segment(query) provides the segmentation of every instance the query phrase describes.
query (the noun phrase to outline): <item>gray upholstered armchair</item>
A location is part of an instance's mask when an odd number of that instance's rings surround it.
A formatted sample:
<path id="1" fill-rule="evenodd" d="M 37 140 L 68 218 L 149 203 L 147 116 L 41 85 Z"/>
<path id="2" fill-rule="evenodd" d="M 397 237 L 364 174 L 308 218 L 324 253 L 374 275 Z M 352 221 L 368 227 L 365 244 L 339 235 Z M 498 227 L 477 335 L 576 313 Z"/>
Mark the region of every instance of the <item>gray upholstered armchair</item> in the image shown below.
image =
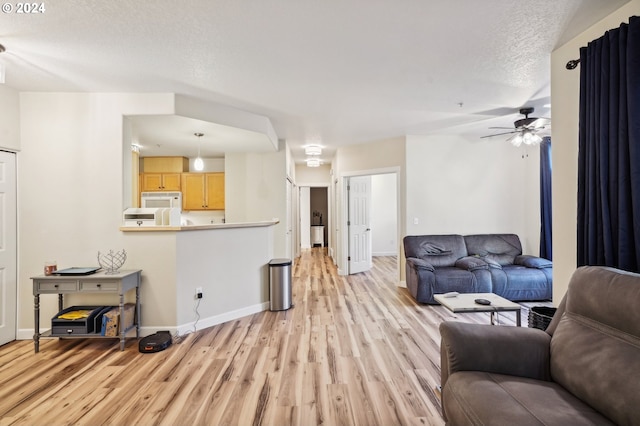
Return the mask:
<path id="1" fill-rule="evenodd" d="M 441 374 L 443 414 L 448 425 L 640 425 L 640 308 L 640 275 L 609 268 L 589 266 L 577 269 L 570 282 L 568 290 L 547 330 L 527 328 L 445 322 L 441 323 Z"/>

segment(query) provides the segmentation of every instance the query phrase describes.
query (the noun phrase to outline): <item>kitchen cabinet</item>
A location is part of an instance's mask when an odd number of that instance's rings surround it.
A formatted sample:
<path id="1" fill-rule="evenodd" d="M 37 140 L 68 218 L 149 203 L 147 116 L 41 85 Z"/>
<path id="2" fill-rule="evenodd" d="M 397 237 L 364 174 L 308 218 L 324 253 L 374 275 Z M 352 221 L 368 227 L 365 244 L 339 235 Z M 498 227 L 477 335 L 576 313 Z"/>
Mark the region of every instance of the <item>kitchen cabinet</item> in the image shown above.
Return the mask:
<path id="1" fill-rule="evenodd" d="M 141 171 L 145 173 L 180 173 L 189 171 L 189 160 L 185 157 L 142 157 L 142 166 Z"/>
<path id="2" fill-rule="evenodd" d="M 154 191 L 181 191 L 181 173 L 142 173 L 141 184 L 141 192 Z"/>
<path id="3" fill-rule="evenodd" d="M 224 173 L 220 172 L 214 173 L 182 173 L 183 210 L 224 210 L 225 206 L 225 189 Z"/>

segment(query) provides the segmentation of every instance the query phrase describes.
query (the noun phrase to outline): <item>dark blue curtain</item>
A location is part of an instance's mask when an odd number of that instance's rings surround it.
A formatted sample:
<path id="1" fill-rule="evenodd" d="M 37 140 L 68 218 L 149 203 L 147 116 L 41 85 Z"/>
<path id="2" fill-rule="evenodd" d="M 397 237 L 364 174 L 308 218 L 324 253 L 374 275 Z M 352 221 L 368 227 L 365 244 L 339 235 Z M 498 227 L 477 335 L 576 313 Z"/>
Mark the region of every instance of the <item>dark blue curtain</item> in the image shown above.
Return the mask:
<path id="1" fill-rule="evenodd" d="M 541 223 L 540 246 L 540 251 L 539 256 L 546 259 L 552 260 L 552 180 L 551 137 L 544 137 L 540 147 L 540 203 Z"/>
<path id="2" fill-rule="evenodd" d="M 640 273 L 640 17 L 631 17 L 628 23 L 609 31 L 580 50 L 580 102 L 579 125 L 577 250 L 577 265 L 606 265 Z"/>

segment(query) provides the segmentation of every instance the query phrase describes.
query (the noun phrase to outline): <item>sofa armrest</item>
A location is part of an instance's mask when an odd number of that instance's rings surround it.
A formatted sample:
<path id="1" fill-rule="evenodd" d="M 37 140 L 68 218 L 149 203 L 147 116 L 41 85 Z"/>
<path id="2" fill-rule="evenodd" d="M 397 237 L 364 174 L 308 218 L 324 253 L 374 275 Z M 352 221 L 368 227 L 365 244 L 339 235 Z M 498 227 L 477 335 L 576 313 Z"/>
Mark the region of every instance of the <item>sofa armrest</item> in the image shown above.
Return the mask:
<path id="1" fill-rule="evenodd" d="M 457 260 L 455 263 L 456 267 L 470 271 L 481 269 L 488 269 L 488 264 L 482 259 L 476 256 L 467 256 Z"/>
<path id="2" fill-rule="evenodd" d="M 539 269 L 544 268 L 551 268 L 553 264 L 550 260 L 534 256 L 528 255 L 519 255 L 514 259 L 514 264 L 523 266 L 531 268 L 535 268 Z"/>
<path id="3" fill-rule="evenodd" d="M 551 337 L 542 330 L 531 328 L 470 324 L 450 321 L 446 321 L 440 324 L 441 342 L 441 385 L 443 389 L 449 376 L 457 371 L 479 371 L 525 377 L 541 380 L 550 380 L 550 345 Z"/>
<path id="4" fill-rule="evenodd" d="M 407 264 L 411 267 L 415 269 L 421 269 L 433 272 L 435 271 L 434 267 L 429 263 L 422 259 L 416 258 L 411 257 L 406 259 Z"/>

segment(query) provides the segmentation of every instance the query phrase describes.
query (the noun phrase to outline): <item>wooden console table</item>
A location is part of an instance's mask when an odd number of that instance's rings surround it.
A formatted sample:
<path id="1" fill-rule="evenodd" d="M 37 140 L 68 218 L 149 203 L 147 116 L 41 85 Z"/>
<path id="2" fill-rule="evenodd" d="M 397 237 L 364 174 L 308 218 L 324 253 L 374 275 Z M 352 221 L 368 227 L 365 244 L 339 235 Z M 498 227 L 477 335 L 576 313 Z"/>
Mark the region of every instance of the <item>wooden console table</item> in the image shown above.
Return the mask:
<path id="1" fill-rule="evenodd" d="M 58 294 L 58 305 L 59 311 L 64 310 L 64 294 L 75 293 L 119 294 L 119 300 L 120 317 L 119 328 L 120 348 L 123 352 L 125 345 L 125 334 L 135 326 L 137 339 L 139 337 L 140 319 L 140 302 L 139 291 L 141 279 L 141 270 L 122 270 L 112 275 L 101 271 L 91 275 L 73 276 L 42 275 L 31 278 L 33 282 L 34 308 L 34 343 L 35 353 L 39 352 L 39 340 L 41 336 L 48 336 L 49 332 L 40 335 L 40 294 Z M 124 307 L 124 293 L 135 289 L 136 306 L 133 326 L 123 329 Z M 63 336 L 73 338 L 113 338 L 94 333 L 89 334 L 80 334 Z"/>

